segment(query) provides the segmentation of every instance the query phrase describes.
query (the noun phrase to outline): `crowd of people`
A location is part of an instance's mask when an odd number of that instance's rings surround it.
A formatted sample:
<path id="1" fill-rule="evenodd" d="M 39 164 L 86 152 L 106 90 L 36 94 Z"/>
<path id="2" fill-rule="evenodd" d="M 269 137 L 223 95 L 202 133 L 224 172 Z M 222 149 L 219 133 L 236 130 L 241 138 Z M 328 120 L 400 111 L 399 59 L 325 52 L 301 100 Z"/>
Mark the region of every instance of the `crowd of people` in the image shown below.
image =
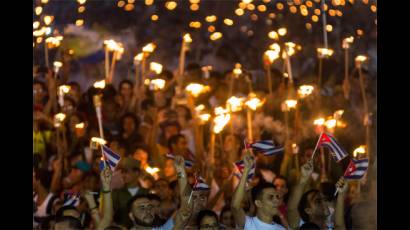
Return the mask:
<path id="1" fill-rule="evenodd" d="M 329 81 L 318 87 L 315 79 L 297 79 L 292 83 L 278 70 L 272 70 L 272 93 L 267 84 L 249 87 L 249 73 L 245 73 L 234 81 L 230 93 L 230 71 L 223 73 L 212 70 L 206 78 L 198 64 L 191 64 L 186 67 L 183 85 L 195 82 L 210 86 L 210 91 L 195 97 L 181 93 L 177 86 L 178 74 L 165 70 L 154 77 L 166 79 L 165 88 L 156 91 L 144 84 L 136 85 L 134 80 L 114 76 L 123 79 L 117 86 L 107 81 L 104 88 L 91 87 L 87 89 L 70 79 L 69 72 L 57 75 L 50 69 L 38 73 L 33 82 L 33 229 L 259 229 L 376 229 L 376 148 L 370 147 L 372 153 L 371 166 L 364 180 L 349 182 L 342 177 L 348 161 L 334 162 L 327 150 L 318 151 L 312 161 L 311 157 L 318 135 L 323 131 L 330 131 L 350 154 L 354 148 L 365 142 L 364 112 L 358 73 L 354 71 L 348 82 L 340 80 Z M 247 134 L 246 110 L 232 113 L 230 122 L 211 144 L 212 121 L 204 122 L 198 117 L 197 106 L 202 104 L 211 111 L 218 106 L 224 107 L 229 96 L 247 96 L 251 91 L 265 100 L 265 104 L 252 115 L 252 140 L 273 140 L 277 146 L 284 146 L 284 152 L 271 156 L 267 156 L 246 147 Z M 94 95 L 102 95 L 102 125 L 105 145 L 122 158 L 114 169 L 102 161 L 102 143 L 93 142 L 91 137 L 101 137 L 93 99 Z M 291 95 L 296 96 L 297 87 L 308 82 L 316 87 L 310 96 L 298 100 L 297 111 L 283 111 L 283 102 Z M 375 77 L 363 71 L 371 121 L 376 119 L 376 104 Z M 315 125 L 313 121 L 319 116 L 326 117 L 338 110 L 343 110 L 344 127 L 334 127 L 328 130 L 324 125 Z M 70 85 L 70 90 L 60 99 L 59 85 Z M 234 163 L 242 160 L 245 166 L 238 176 L 238 169 Z M 62 112 L 66 118 L 57 123 L 54 117 Z M 197 185 L 203 177 L 204 188 Z M 250 175 L 254 164 L 256 166 L 252 178 Z M 192 166 L 187 167 L 187 162 L 193 162 Z"/>

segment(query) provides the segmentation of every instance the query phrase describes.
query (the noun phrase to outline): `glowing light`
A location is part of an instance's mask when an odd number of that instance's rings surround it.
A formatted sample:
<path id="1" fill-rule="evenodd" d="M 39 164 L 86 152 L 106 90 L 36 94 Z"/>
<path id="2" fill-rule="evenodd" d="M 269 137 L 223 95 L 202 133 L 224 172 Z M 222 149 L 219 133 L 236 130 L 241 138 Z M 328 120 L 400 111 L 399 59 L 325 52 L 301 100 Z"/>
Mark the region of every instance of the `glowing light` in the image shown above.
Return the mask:
<path id="1" fill-rule="evenodd" d="M 96 81 L 93 85 L 94 88 L 104 89 L 106 84 L 105 85 L 105 80 L 100 80 L 102 81 Z"/>
<path id="2" fill-rule="evenodd" d="M 190 0 L 188 1 L 192 4 L 196 4 L 200 3 L 200 0 Z"/>
<path id="3" fill-rule="evenodd" d="M 271 64 L 278 58 L 279 58 L 279 52 L 272 50 L 266 50 L 264 54 L 268 59 Z"/>
<path id="4" fill-rule="evenodd" d="M 199 4 L 192 4 L 191 6 L 190 4 L 190 8 L 192 11 L 196 11 L 199 10 Z"/>
<path id="5" fill-rule="evenodd" d="M 207 113 L 206 114 L 202 114 L 198 115 L 198 116 L 202 123 L 206 122 L 210 119 L 211 115 Z"/>
<path id="6" fill-rule="evenodd" d="M 216 116 L 214 119 L 214 121 L 213 132 L 217 134 L 221 132 L 226 125 L 230 120 L 231 117 L 230 114 L 221 114 L 223 115 Z"/>
<path id="7" fill-rule="evenodd" d="M 350 48 L 350 44 L 353 43 L 354 39 L 354 38 L 355 37 L 352 36 L 348 37 L 344 39 L 343 38 L 342 48 L 346 49 Z"/>
<path id="8" fill-rule="evenodd" d="M 313 92 L 314 88 L 313 86 L 309 85 L 301 85 L 298 90 L 298 93 L 301 98 L 304 98 L 308 96 Z"/>
<path id="9" fill-rule="evenodd" d="M 306 23 L 305 25 L 306 29 L 310 30 L 312 27 L 311 23 Z"/>
<path id="10" fill-rule="evenodd" d="M 190 22 L 189 26 L 192 28 L 200 28 L 201 27 L 201 23 L 198 21 L 192 21 L 194 22 Z"/>
<path id="11" fill-rule="evenodd" d="M 344 110 L 338 110 L 336 111 L 335 111 L 333 116 L 335 120 L 336 119 L 337 120 L 341 118 L 344 112 Z"/>
<path id="12" fill-rule="evenodd" d="M 189 33 L 186 33 L 183 37 L 184 42 L 187 43 L 191 43 L 192 41 L 192 39 Z"/>
<path id="13" fill-rule="evenodd" d="M 132 11 L 134 9 L 134 5 L 132 4 L 126 4 L 124 8 L 126 11 Z"/>
<path id="14" fill-rule="evenodd" d="M 281 49 L 278 43 L 274 43 L 268 47 L 270 48 L 268 49 L 275 51 L 276 52 L 280 52 Z"/>
<path id="15" fill-rule="evenodd" d="M 268 33 L 268 37 L 275 40 L 279 39 L 279 36 L 277 32 L 275 31 L 271 31 Z"/>
<path id="16" fill-rule="evenodd" d="M 85 0 L 77 0 L 77 2 L 81 5 L 85 3 L 87 1 Z"/>
<path id="17" fill-rule="evenodd" d="M 41 14 L 43 9 L 41 8 L 43 7 L 39 6 L 35 8 L 35 13 L 36 15 L 40 15 Z"/>
<path id="18" fill-rule="evenodd" d="M 283 10 L 284 6 L 282 3 L 277 3 L 276 6 L 278 10 Z"/>
<path id="19" fill-rule="evenodd" d="M 47 4 L 49 0 L 41 0 L 42 5 L 43 4 Z"/>
<path id="20" fill-rule="evenodd" d="M 82 19 L 77 19 L 75 23 L 77 27 L 78 26 L 82 26 L 84 24 L 84 20 Z"/>
<path id="21" fill-rule="evenodd" d="M 210 39 L 214 41 L 219 39 L 222 38 L 223 34 L 222 36 L 222 33 L 218 32 L 215 32 L 210 35 Z"/>
<path id="22" fill-rule="evenodd" d="M 85 10 L 85 6 L 80 6 L 78 9 L 78 13 L 83 13 Z"/>
<path id="23" fill-rule="evenodd" d="M 177 7 L 177 3 L 174 1 L 169 1 L 165 3 L 165 7 L 169 10 L 173 10 Z"/>
<path id="24" fill-rule="evenodd" d="M 291 6 L 289 9 L 291 13 L 296 14 L 297 12 L 297 8 L 295 6 Z"/>
<path id="25" fill-rule="evenodd" d="M 232 26 L 233 24 L 233 20 L 232 20 L 228 18 L 224 19 L 224 24 L 229 25 L 227 26 Z"/>
<path id="26" fill-rule="evenodd" d="M 210 22 L 215 22 L 217 19 L 218 18 L 214 15 L 209 15 L 211 16 L 207 16 L 205 19 L 206 21 L 212 23 Z"/>
<path id="27" fill-rule="evenodd" d="M 281 36 L 285 36 L 287 33 L 287 29 L 285 28 L 282 28 L 278 29 L 278 34 Z"/>
<path id="28" fill-rule="evenodd" d="M 206 92 L 210 91 L 210 88 L 211 87 L 196 83 L 191 83 L 185 88 L 192 96 L 197 97 L 201 94 Z"/>
<path id="29" fill-rule="evenodd" d="M 233 96 L 227 100 L 227 108 L 232 112 L 236 112 L 241 111 L 245 100 L 245 98 L 240 98 Z"/>
<path id="30" fill-rule="evenodd" d="M 153 21 L 157 21 L 159 17 L 157 17 L 159 16 L 155 14 L 151 16 L 151 20 Z"/>
<path id="31" fill-rule="evenodd" d="M 235 14 L 239 16 L 242 16 L 244 14 L 244 10 L 239 8 L 235 10 Z"/>
<path id="32" fill-rule="evenodd" d="M 226 109 L 222 108 L 224 107 L 218 106 L 220 107 L 216 107 L 214 110 L 214 114 L 217 115 L 222 115 L 230 112 L 228 111 L 230 110 Z"/>
<path id="33" fill-rule="evenodd" d="M 353 151 L 353 157 L 355 157 L 356 159 L 357 155 L 361 154 L 365 154 L 366 152 L 366 145 L 361 145 Z"/>
<path id="34" fill-rule="evenodd" d="M 257 9 L 261 12 L 265 12 L 267 8 L 266 7 L 265 5 L 258 5 Z"/>
<path id="35" fill-rule="evenodd" d="M 150 43 L 148 44 L 142 48 L 142 51 L 145 53 L 151 53 L 155 50 L 156 46 L 154 43 Z"/>
<path id="36" fill-rule="evenodd" d="M 318 16 L 314 15 L 312 17 L 312 21 L 314 22 L 318 22 L 319 19 Z"/>
<path id="37" fill-rule="evenodd" d="M 153 175 L 160 171 L 160 169 L 155 167 L 153 168 L 152 168 L 148 166 L 145 170 L 145 171 L 151 175 Z"/>
<path id="38" fill-rule="evenodd" d="M 327 27 L 326 28 L 327 32 L 332 32 L 333 28 L 333 26 L 329 24 L 325 26 Z"/>
<path id="39" fill-rule="evenodd" d="M 247 9 L 251 11 L 255 10 L 255 5 L 253 4 L 248 4 L 246 7 Z"/>
<path id="40" fill-rule="evenodd" d="M 154 2 L 154 0 L 145 0 L 145 5 L 149 6 L 153 4 Z"/>
<path id="41" fill-rule="evenodd" d="M 151 62 L 150 65 L 150 70 L 156 73 L 156 74 L 160 74 L 162 72 L 163 66 L 160 64 L 155 62 Z"/>
<path id="42" fill-rule="evenodd" d="M 82 123 L 79 123 L 75 125 L 75 128 L 82 129 L 86 126 L 85 125 L 82 121 Z"/>
<path id="43" fill-rule="evenodd" d="M 152 83 L 154 90 L 160 90 L 164 88 L 166 83 L 166 81 L 162 79 L 152 79 L 150 82 L 151 85 Z"/>
<path id="44" fill-rule="evenodd" d="M 240 63 L 236 63 L 235 66 L 235 68 L 233 70 L 233 74 L 237 76 L 240 76 L 238 75 L 242 74 L 241 65 Z"/>
<path id="45" fill-rule="evenodd" d="M 211 32 L 211 33 L 215 31 L 215 26 L 212 26 L 212 25 L 208 27 L 208 31 Z"/>
<path id="46" fill-rule="evenodd" d="M 35 21 L 34 23 L 33 21 L 33 29 L 37 29 L 39 27 L 40 23 L 39 21 Z"/>
<path id="47" fill-rule="evenodd" d="M 332 129 L 336 127 L 336 123 L 337 123 L 335 119 L 330 119 L 325 121 L 325 125 L 328 129 Z"/>
<path id="48" fill-rule="evenodd" d="M 356 31 L 356 32 L 358 36 L 362 36 L 363 34 L 363 30 L 359 29 Z"/>
<path id="49" fill-rule="evenodd" d="M 107 142 L 107 141 L 101 138 L 97 137 L 93 137 L 92 136 L 91 141 L 97 143 L 101 145 L 105 145 Z"/>
<path id="50" fill-rule="evenodd" d="M 313 124 L 317 126 L 323 126 L 325 122 L 325 119 L 323 118 L 319 118 L 313 121 L 315 122 Z"/>
<path id="51" fill-rule="evenodd" d="M 125 1 L 122 1 L 122 0 L 118 2 L 117 5 L 117 6 L 121 8 L 122 7 L 125 5 Z"/>
<path id="52" fill-rule="evenodd" d="M 245 103 L 246 106 L 252 110 L 254 110 L 254 111 L 258 108 L 264 104 L 264 99 L 263 101 L 256 97 L 257 96 L 253 93 L 250 93 L 248 98 L 249 98 Z"/>
<path id="53" fill-rule="evenodd" d="M 292 109 L 295 109 L 297 104 L 297 100 L 289 99 L 288 100 L 284 100 L 286 101 L 284 102 L 288 111 Z"/>
<path id="54" fill-rule="evenodd" d="M 61 85 L 60 87 L 59 85 L 59 90 L 62 94 L 66 94 L 70 91 L 71 87 L 67 85 Z"/>
<path id="55" fill-rule="evenodd" d="M 48 16 L 44 16 L 43 20 L 44 20 L 45 25 L 47 25 L 52 24 L 50 23 L 54 20 L 54 16 L 52 16 L 46 15 Z"/>
<path id="56" fill-rule="evenodd" d="M 314 12 L 314 14 L 318 15 L 322 14 L 321 13 L 320 9 L 315 9 Z"/>
<path id="57" fill-rule="evenodd" d="M 48 45 L 50 48 L 57 47 L 61 44 L 61 40 L 64 38 L 62 36 L 59 36 L 55 37 L 50 37 L 45 40 Z"/>
<path id="58" fill-rule="evenodd" d="M 194 110 L 198 113 L 204 110 L 205 108 L 206 107 L 202 104 L 198 105 L 197 108 L 196 106 Z"/>
<path id="59" fill-rule="evenodd" d="M 243 0 L 241 1 L 245 4 L 249 4 L 253 2 L 253 0 Z"/>
<path id="60" fill-rule="evenodd" d="M 363 55 L 358 55 L 355 59 L 356 63 L 361 63 L 367 60 L 367 57 Z"/>
<path id="61" fill-rule="evenodd" d="M 321 58 L 326 58 L 332 56 L 334 52 L 332 49 L 321 48 L 317 48 L 318 57 Z"/>

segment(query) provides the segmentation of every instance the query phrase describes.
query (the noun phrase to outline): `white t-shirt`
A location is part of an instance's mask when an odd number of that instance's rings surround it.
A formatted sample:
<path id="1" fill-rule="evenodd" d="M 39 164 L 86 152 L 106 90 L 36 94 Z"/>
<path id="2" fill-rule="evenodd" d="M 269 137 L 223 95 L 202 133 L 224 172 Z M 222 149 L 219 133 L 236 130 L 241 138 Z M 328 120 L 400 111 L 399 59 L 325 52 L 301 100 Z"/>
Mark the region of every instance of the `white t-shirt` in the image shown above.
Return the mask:
<path id="1" fill-rule="evenodd" d="M 256 229 L 261 230 L 286 230 L 283 226 L 272 222 L 272 224 L 268 224 L 263 222 L 256 217 L 257 216 L 253 217 L 246 216 L 244 230 L 252 230 Z"/>
<path id="2" fill-rule="evenodd" d="M 128 188 L 129 193 L 133 196 L 135 196 L 137 193 L 139 189 L 140 188 L 137 187 L 133 188 Z"/>

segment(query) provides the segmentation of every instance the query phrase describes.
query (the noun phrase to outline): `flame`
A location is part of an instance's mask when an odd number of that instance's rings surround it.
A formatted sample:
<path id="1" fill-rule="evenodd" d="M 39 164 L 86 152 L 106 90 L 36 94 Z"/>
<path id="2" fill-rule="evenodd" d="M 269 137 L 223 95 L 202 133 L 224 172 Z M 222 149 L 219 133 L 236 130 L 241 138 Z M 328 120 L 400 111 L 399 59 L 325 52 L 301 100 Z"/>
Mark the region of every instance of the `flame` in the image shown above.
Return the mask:
<path id="1" fill-rule="evenodd" d="M 150 81 L 150 85 L 151 83 L 154 87 L 154 90 L 159 90 L 163 89 L 166 83 L 166 81 L 162 79 L 154 79 Z"/>
<path id="2" fill-rule="evenodd" d="M 336 111 L 335 111 L 333 116 L 335 120 L 336 119 L 340 119 L 342 116 L 344 112 L 344 110 L 338 110 Z"/>
<path id="3" fill-rule="evenodd" d="M 104 43 L 109 51 L 113 51 L 123 52 L 122 44 L 121 43 L 117 43 L 117 42 L 111 39 L 109 40 L 105 40 Z M 122 48 L 122 51 L 121 50 Z"/>
<path id="4" fill-rule="evenodd" d="M 71 87 L 67 85 L 63 85 L 59 86 L 59 91 L 62 93 L 66 94 L 70 91 Z"/>
<path id="5" fill-rule="evenodd" d="M 142 48 L 142 51 L 145 53 L 151 53 L 155 50 L 156 46 L 154 43 L 150 43 L 148 44 Z"/>
<path id="6" fill-rule="evenodd" d="M 203 104 L 198 105 L 196 108 L 195 106 L 195 111 L 198 113 L 206 108 L 205 107 Z"/>
<path id="7" fill-rule="evenodd" d="M 196 83 L 192 83 L 187 86 L 186 87 L 186 91 L 188 91 L 192 96 L 197 97 L 201 94 L 206 92 L 210 90 L 210 88 L 211 87 Z"/>
<path id="8" fill-rule="evenodd" d="M 334 52 L 332 49 L 322 48 L 317 48 L 317 50 L 319 58 L 328 57 L 332 56 Z"/>
<path id="9" fill-rule="evenodd" d="M 283 36 L 287 34 L 287 29 L 285 28 L 282 28 L 278 29 L 278 34 L 281 36 Z"/>
<path id="10" fill-rule="evenodd" d="M 355 59 L 356 62 L 361 63 L 367 60 L 367 57 L 363 55 L 358 55 Z"/>
<path id="11" fill-rule="evenodd" d="M 313 86 L 309 85 L 301 85 L 298 90 L 298 93 L 301 98 L 303 98 L 309 95 L 313 92 L 314 88 Z"/>
<path id="12" fill-rule="evenodd" d="M 140 62 L 142 61 L 143 57 L 143 53 L 141 53 L 137 54 L 134 58 L 134 61 L 139 63 Z"/>
<path id="13" fill-rule="evenodd" d="M 45 41 L 48 45 L 50 48 L 57 47 L 61 44 L 61 40 L 64 38 L 62 36 L 58 36 L 56 37 L 50 37 L 45 40 Z"/>
<path id="14" fill-rule="evenodd" d="M 227 108 L 232 112 L 236 112 L 241 111 L 245 100 L 245 98 L 240 98 L 233 96 L 227 100 Z"/>
<path id="15" fill-rule="evenodd" d="M 183 37 L 184 42 L 187 43 L 191 43 L 192 41 L 192 39 L 189 33 L 186 33 Z"/>
<path id="16" fill-rule="evenodd" d="M 105 80 L 100 80 L 102 81 L 96 81 L 93 86 L 94 88 L 98 88 L 103 89 L 105 88 Z"/>
<path id="17" fill-rule="evenodd" d="M 314 121 L 314 125 L 321 126 L 323 126 L 325 122 L 325 119 L 323 118 L 319 118 L 315 120 Z"/>
<path id="18" fill-rule="evenodd" d="M 271 31 L 268 33 L 268 37 L 272 39 L 277 40 L 279 37 L 278 33 L 275 31 Z"/>
<path id="19" fill-rule="evenodd" d="M 202 122 L 206 122 L 210 119 L 211 115 L 207 113 L 205 114 L 201 114 L 197 116 L 201 119 Z"/>
<path id="20" fill-rule="evenodd" d="M 208 22 L 215 22 L 217 19 L 218 18 L 214 15 L 209 15 L 211 16 L 208 16 L 204 19 Z"/>
<path id="21" fill-rule="evenodd" d="M 296 44 L 292 42 L 286 42 L 285 44 L 286 48 L 286 52 L 283 52 L 282 57 L 282 58 L 286 58 L 286 55 L 290 57 L 291 56 L 295 53 L 295 50 Z"/>
<path id="22" fill-rule="evenodd" d="M 75 128 L 81 129 L 85 127 L 83 126 L 85 126 L 83 122 L 81 123 L 79 123 L 75 125 Z"/>
<path id="23" fill-rule="evenodd" d="M 241 74 L 242 74 L 241 65 L 240 63 L 236 63 L 235 66 L 234 70 L 233 68 L 233 73 L 237 76 Z"/>
<path id="24" fill-rule="evenodd" d="M 279 52 L 272 50 L 268 50 L 266 51 L 265 51 L 264 55 L 266 56 L 271 64 L 278 58 L 279 58 Z"/>
<path id="25" fill-rule="evenodd" d="M 269 46 L 269 49 L 279 53 L 281 49 L 278 43 L 273 43 L 273 44 Z"/>
<path id="26" fill-rule="evenodd" d="M 211 40 L 214 41 L 219 39 L 222 38 L 223 34 L 222 36 L 222 33 L 219 32 L 215 32 L 211 34 L 210 37 Z"/>
<path id="27" fill-rule="evenodd" d="M 220 133 L 226 125 L 229 122 L 231 117 L 229 113 L 225 113 L 227 114 L 222 114 L 215 117 L 213 123 L 214 121 L 213 132 L 216 134 Z"/>
<path id="28" fill-rule="evenodd" d="M 67 116 L 63 113 L 59 113 L 54 116 L 57 121 L 62 122 L 66 117 Z"/>
<path id="29" fill-rule="evenodd" d="M 91 141 L 97 143 L 101 145 L 105 145 L 107 143 L 106 140 L 103 139 L 98 137 L 93 137 L 92 136 Z"/>
<path id="30" fill-rule="evenodd" d="M 151 62 L 150 65 L 150 70 L 156 73 L 156 74 L 160 74 L 162 72 L 163 66 L 160 64 L 155 62 Z"/>
<path id="31" fill-rule="evenodd" d="M 337 127 L 340 128 L 344 128 L 348 125 L 343 121 L 339 120 L 337 122 Z"/>
<path id="32" fill-rule="evenodd" d="M 62 67 L 63 63 L 62 65 L 62 62 L 56 61 L 54 62 L 53 63 L 54 67 L 58 68 Z"/>
<path id="33" fill-rule="evenodd" d="M 262 102 L 259 98 L 258 99 L 254 93 L 250 93 L 249 95 L 249 99 L 245 102 L 245 105 L 249 108 L 255 111 L 256 109 L 264 104 L 264 99 Z"/>
<path id="34" fill-rule="evenodd" d="M 46 25 L 47 25 L 51 24 L 52 20 L 53 22 L 54 16 L 46 15 L 46 17 L 45 15 L 43 19 L 45 24 Z"/>
<path id="35" fill-rule="evenodd" d="M 366 152 L 366 145 L 361 145 L 353 151 L 353 157 L 357 157 L 358 154 L 365 154 Z"/>
<path id="36" fill-rule="evenodd" d="M 328 129 L 332 129 L 336 127 L 336 123 L 337 123 L 336 119 L 332 119 L 334 118 L 330 119 L 329 119 L 325 121 L 325 125 Z"/>
<path id="37" fill-rule="evenodd" d="M 153 168 L 152 169 L 149 165 L 145 170 L 147 172 L 152 175 L 160 171 L 160 169 L 155 167 Z"/>
<path id="38" fill-rule="evenodd" d="M 214 110 L 215 115 L 222 115 L 230 112 L 228 111 L 230 110 L 226 109 L 222 108 L 224 107 L 218 106 L 220 107 L 216 107 Z"/>
<path id="39" fill-rule="evenodd" d="M 297 102 L 297 100 L 289 99 L 287 100 L 285 100 L 285 104 L 286 104 L 288 110 L 296 108 Z"/>
<path id="40" fill-rule="evenodd" d="M 353 43 L 354 39 L 354 38 L 355 37 L 352 36 L 348 37 L 344 39 L 343 38 L 342 48 L 347 49 L 349 48 L 351 43 Z"/>

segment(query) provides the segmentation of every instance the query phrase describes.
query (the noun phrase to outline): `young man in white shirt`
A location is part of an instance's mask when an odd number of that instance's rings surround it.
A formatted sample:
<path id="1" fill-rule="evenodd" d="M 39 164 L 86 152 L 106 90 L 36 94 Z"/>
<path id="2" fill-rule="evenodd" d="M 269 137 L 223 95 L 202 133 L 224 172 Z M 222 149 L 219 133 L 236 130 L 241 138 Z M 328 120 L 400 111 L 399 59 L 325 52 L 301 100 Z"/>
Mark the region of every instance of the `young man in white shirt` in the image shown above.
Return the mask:
<path id="1" fill-rule="evenodd" d="M 269 230 L 286 230 L 283 226 L 273 222 L 273 217 L 279 213 L 278 208 L 280 204 L 280 197 L 272 183 L 263 183 L 256 186 L 252 189 L 252 201 L 256 208 L 256 216 L 254 217 L 247 216 L 241 206 L 242 201 L 245 195 L 245 184 L 252 166 L 254 163 L 254 159 L 248 151 L 244 158 L 245 168 L 238 186 L 233 196 L 232 201 L 231 208 L 237 228 L 248 230 L 252 229 Z"/>

